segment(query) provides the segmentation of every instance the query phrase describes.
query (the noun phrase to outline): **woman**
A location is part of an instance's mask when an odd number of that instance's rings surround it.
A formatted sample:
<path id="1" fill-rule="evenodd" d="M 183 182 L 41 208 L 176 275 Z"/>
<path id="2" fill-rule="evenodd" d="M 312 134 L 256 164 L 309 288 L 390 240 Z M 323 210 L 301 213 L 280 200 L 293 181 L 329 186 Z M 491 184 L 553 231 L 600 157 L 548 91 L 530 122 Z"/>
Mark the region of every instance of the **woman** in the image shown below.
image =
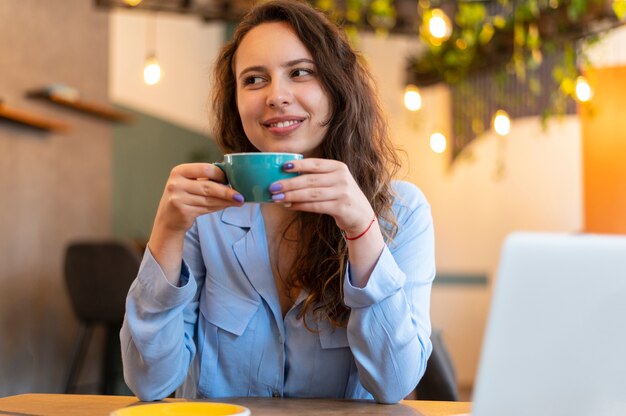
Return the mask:
<path id="1" fill-rule="evenodd" d="M 300 175 L 270 185 L 275 203 L 245 204 L 242 196 L 226 185 L 223 171 L 211 164 L 187 164 L 174 167 L 165 187 L 139 275 L 129 291 L 126 315 L 121 335 L 126 384 L 143 400 L 158 400 L 177 390 L 186 397 L 266 396 L 371 398 L 384 403 L 398 402 L 415 387 L 423 373 L 430 350 L 429 296 L 435 272 L 432 222 L 429 207 L 422 193 L 411 184 L 390 181 L 398 165 L 372 84 L 371 77 L 342 32 L 307 4 L 291 1 L 274 1 L 257 6 L 246 16 L 217 59 L 214 98 L 217 140 L 225 152 L 287 152 L 304 154 L 305 158 L 286 163 L 284 169 Z"/>

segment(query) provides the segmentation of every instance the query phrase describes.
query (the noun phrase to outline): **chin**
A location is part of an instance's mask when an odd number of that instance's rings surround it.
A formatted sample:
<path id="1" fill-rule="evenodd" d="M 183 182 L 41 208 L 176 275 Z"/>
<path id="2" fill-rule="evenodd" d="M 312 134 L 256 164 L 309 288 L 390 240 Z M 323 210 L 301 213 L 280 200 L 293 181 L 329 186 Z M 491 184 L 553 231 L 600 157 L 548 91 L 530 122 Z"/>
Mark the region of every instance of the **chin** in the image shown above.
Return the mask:
<path id="1" fill-rule="evenodd" d="M 266 150 L 262 150 L 265 152 L 286 153 L 302 154 L 306 156 L 306 155 L 311 152 L 298 147 L 280 146 L 274 146 L 276 147 L 271 147 Z"/>

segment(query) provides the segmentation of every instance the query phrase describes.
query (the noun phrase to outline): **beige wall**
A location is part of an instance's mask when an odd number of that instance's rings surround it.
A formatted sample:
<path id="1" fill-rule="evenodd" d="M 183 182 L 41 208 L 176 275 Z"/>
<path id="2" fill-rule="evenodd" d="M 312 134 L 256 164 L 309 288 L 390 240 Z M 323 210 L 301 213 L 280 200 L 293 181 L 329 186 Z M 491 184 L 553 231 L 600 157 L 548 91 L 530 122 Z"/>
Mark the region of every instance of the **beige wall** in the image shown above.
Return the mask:
<path id="1" fill-rule="evenodd" d="M 140 11 L 128 11 L 118 9 L 111 11 L 110 50 L 110 97 L 116 103 L 139 109 L 152 115 L 206 135 L 209 130 L 207 100 L 210 90 L 209 74 L 216 52 L 224 40 L 224 23 L 203 23 L 198 17 L 174 14 L 157 14 Z M 142 75 L 151 32 L 155 37 L 155 52 L 162 68 L 162 79 L 156 86 L 149 86 L 143 82 Z"/>
<path id="2" fill-rule="evenodd" d="M 48 134 L 0 121 L 0 396 L 24 392 L 60 392 L 77 328 L 66 294 L 62 276 L 62 264 L 65 244 L 74 238 L 109 235 L 110 231 L 111 151 L 110 124 L 38 101 L 24 98 L 24 93 L 29 89 L 55 82 L 65 83 L 79 89 L 85 98 L 103 102 L 107 101 L 108 47 L 108 14 L 93 9 L 92 2 L 81 0 L 22 0 L 0 2 L 0 96 L 7 105 L 58 118 L 71 124 L 74 130 L 68 134 Z"/>
<path id="3" fill-rule="evenodd" d="M 546 130 L 542 129 L 538 118 L 514 119 L 509 136 L 504 141 L 492 133 L 486 133 L 476 139 L 463 157 L 450 166 L 448 153 L 438 155 L 430 150 L 428 140 L 432 131 L 439 130 L 450 137 L 450 95 L 446 87 L 439 86 L 423 89 L 423 109 L 414 114 L 405 109 L 402 102 L 406 56 L 415 48 L 415 43 L 403 38 L 382 38 L 368 37 L 361 42 L 379 82 L 384 103 L 389 115 L 396 144 L 406 152 L 406 162 L 403 177 L 421 187 L 431 203 L 435 225 L 437 266 L 439 274 L 487 274 L 489 286 L 436 285 L 433 290 L 431 314 L 434 326 L 441 329 L 455 365 L 461 386 L 472 386 L 476 372 L 489 307 L 492 285 L 496 274 L 501 244 L 506 235 L 515 230 L 580 231 L 582 227 L 581 138 L 578 118 L 574 116 L 552 121 Z M 505 169 L 498 175 L 498 164 Z"/>

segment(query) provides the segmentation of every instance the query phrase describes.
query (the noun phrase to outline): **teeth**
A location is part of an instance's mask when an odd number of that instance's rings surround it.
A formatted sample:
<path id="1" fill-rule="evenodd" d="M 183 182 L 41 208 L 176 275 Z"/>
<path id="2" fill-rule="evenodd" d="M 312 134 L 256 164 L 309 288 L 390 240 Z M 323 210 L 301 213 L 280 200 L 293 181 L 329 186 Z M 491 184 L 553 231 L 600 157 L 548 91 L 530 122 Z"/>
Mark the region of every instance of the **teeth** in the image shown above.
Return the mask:
<path id="1" fill-rule="evenodd" d="M 277 127 L 281 128 L 288 127 L 292 125 L 300 123 L 300 121 L 295 120 L 292 120 L 288 121 L 273 123 L 270 124 L 270 127 Z"/>

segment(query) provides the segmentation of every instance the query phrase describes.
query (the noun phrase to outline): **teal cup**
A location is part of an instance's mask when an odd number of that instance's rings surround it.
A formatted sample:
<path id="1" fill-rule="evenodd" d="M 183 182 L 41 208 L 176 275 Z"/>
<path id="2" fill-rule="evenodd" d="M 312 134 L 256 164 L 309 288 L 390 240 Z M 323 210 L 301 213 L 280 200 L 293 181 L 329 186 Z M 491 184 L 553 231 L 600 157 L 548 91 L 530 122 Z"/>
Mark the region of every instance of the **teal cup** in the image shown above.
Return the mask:
<path id="1" fill-rule="evenodd" d="M 283 164 L 290 161 L 303 159 L 303 155 L 292 153 L 269 153 L 255 152 L 253 153 L 241 153 L 225 154 L 222 162 L 213 163 L 225 173 L 229 185 L 238 192 L 245 198 L 245 202 L 272 202 L 271 194 L 268 189 L 271 184 L 277 181 L 294 177 L 299 173 L 284 172 L 283 168 Z"/>

